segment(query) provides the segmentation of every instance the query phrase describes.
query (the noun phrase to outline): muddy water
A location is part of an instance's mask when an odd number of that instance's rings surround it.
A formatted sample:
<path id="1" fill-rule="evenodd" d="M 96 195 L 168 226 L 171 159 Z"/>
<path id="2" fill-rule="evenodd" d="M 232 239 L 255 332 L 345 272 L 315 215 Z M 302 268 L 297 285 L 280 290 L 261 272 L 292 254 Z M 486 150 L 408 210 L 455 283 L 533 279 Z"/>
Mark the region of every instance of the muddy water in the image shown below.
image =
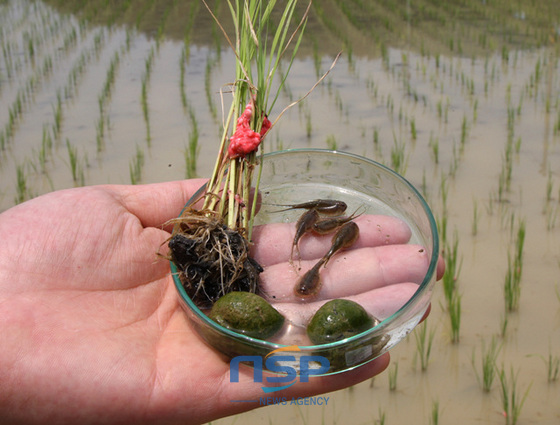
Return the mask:
<path id="1" fill-rule="evenodd" d="M 387 371 L 371 382 L 331 394 L 327 406 L 271 406 L 216 423 L 375 423 L 385 413 L 387 423 L 430 423 L 435 402 L 442 422 L 505 424 L 497 377 L 489 394 L 481 390 L 471 360 L 475 354 L 478 374 L 482 346 L 494 337 L 501 345 L 497 366 L 518 372 L 517 392 L 520 397 L 529 389 L 518 423 L 559 423 L 560 378 L 548 383 L 546 358 L 560 359 L 560 75 L 558 56 L 558 4 L 551 2 L 541 13 L 522 3 L 515 10 L 506 3 L 485 18 L 481 9 L 472 10 L 473 22 L 457 20 L 442 36 L 426 21 L 398 23 L 393 13 L 378 11 L 389 36 L 372 35 L 350 18 L 342 20 L 338 32 L 316 9 L 309 38 L 337 42 L 305 46 L 304 54 L 295 63 L 276 110 L 306 93 L 322 72 L 329 68 L 339 45 L 346 51 L 328 78 L 307 100 L 287 113 L 268 139 L 266 150 L 305 147 L 330 147 L 363 155 L 393 167 L 392 154 L 401 151 L 406 163 L 399 171 L 424 193 L 440 222 L 446 217 L 447 244 L 457 240 L 461 267 L 457 278 L 462 310 L 459 343 L 451 344 L 451 328 L 442 289 L 436 291 L 427 330 L 435 335 L 427 370 L 421 371 L 414 334 L 392 350 L 393 364 L 398 364 L 396 391 L 390 391 Z M 54 9 L 43 2 L 9 1 L 0 3 L 1 39 L 4 53 L 0 65 L 0 127 L 4 140 L 0 155 L 0 211 L 17 202 L 48 191 L 82 184 L 131 183 L 130 170 L 140 152 L 144 164 L 138 180 L 142 184 L 186 177 L 184 154 L 196 124 L 199 134 L 196 176 L 208 176 L 213 163 L 221 118 L 219 89 L 231 80 L 234 58 L 217 35 L 193 31 L 188 39 L 184 70 L 184 88 L 180 86 L 185 28 L 172 17 L 189 15 L 172 13 L 160 38 L 156 34 L 164 13 L 151 7 L 121 14 L 127 18 L 108 27 L 104 11 Z M 508 261 L 520 220 L 526 227 L 519 310 L 505 315 L 503 287 Z M 454 16 L 446 4 L 425 7 L 439 17 Z M 510 188 L 500 184 L 500 173 L 511 167 Z M 75 180 L 68 146 L 75 151 Z M 144 115 L 142 103 L 143 81 L 148 115 Z M 504 16 L 494 27 L 485 21 Z M 324 1 L 324 10 L 336 6 Z M 184 90 L 186 109 L 180 95 Z"/>

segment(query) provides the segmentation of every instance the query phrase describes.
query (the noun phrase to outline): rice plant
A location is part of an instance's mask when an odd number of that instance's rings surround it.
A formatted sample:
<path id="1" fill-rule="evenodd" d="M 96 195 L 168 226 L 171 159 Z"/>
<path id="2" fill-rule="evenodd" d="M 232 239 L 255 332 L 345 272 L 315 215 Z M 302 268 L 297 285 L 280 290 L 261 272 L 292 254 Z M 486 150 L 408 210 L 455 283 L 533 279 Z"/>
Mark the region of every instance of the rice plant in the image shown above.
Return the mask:
<path id="1" fill-rule="evenodd" d="M 519 225 L 514 246 L 514 253 L 508 253 L 508 266 L 504 280 L 504 298 L 507 311 L 515 311 L 518 309 L 519 305 L 521 289 L 521 280 L 523 269 L 523 258 L 525 234 L 525 221 L 521 220 Z"/>
<path id="2" fill-rule="evenodd" d="M 149 114 L 148 97 L 148 87 L 150 79 L 153 66 L 154 56 L 154 48 L 152 47 L 148 56 L 145 62 L 145 72 L 142 77 L 141 82 L 141 102 L 143 115 L 146 128 L 146 139 L 148 146 L 151 146 L 151 134 Z"/>
<path id="3" fill-rule="evenodd" d="M 214 99 L 214 93 L 212 92 L 212 88 L 211 79 L 213 67 L 217 63 L 217 59 L 208 56 L 205 72 L 205 92 L 210 112 L 215 121 L 218 117 L 218 110 L 215 104 Z"/>
<path id="4" fill-rule="evenodd" d="M 54 123 L 52 128 L 54 137 L 57 140 L 60 136 L 62 128 L 62 101 L 60 92 L 57 92 L 57 98 L 56 105 L 53 106 Z"/>
<path id="5" fill-rule="evenodd" d="M 391 391 L 395 391 L 397 387 L 398 364 L 398 361 L 395 361 L 391 366 L 388 371 L 389 389 Z"/>
<path id="6" fill-rule="evenodd" d="M 444 246 L 444 259 L 446 267 L 442 280 L 444 293 L 448 306 L 452 301 L 452 299 L 457 289 L 457 282 L 461 267 L 461 262 L 459 259 L 458 250 L 459 242 L 458 233 L 454 231 L 453 241 L 452 245 L 446 242 Z"/>
<path id="7" fill-rule="evenodd" d="M 151 144 L 151 135 L 149 114 L 148 97 L 148 76 L 144 75 L 142 78 L 141 87 L 141 102 L 143 115 L 146 128 L 146 140 L 149 147 Z"/>
<path id="8" fill-rule="evenodd" d="M 501 351 L 501 346 L 493 336 L 490 343 L 487 347 L 484 340 L 482 340 L 480 366 L 481 374 L 479 374 L 476 364 L 475 352 L 474 348 L 472 353 L 471 362 L 476 378 L 484 392 L 490 392 L 496 373 L 496 361 L 500 351 Z"/>
<path id="9" fill-rule="evenodd" d="M 430 135 L 429 146 L 431 149 L 431 154 L 435 164 L 439 164 L 439 140 L 436 136 L 435 139 L 432 132 Z"/>
<path id="10" fill-rule="evenodd" d="M 135 185 L 139 183 L 142 177 L 143 167 L 145 162 L 144 153 L 142 149 L 137 146 L 136 153 L 130 162 L 129 167 L 131 184 Z"/>
<path id="11" fill-rule="evenodd" d="M 434 425 L 438 425 L 439 423 L 439 413 L 440 409 L 439 408 L 439 401 L 435 400 L 432 403 L 432 407 L 430 420 L 430 424 Z"/>
<path id="12" fill-rule="evenodd" d="M 468 132 L 468 124 L 466 115 L 464 115 L 463 118 L 461 128 L 460 150 L 460 153 L 462 153 L 467 140 Z"/>
<path id="13" fill-rule="evenodd" d="M 331 134 L 332 135 L 327 136 L 326 142 L 327 146 L 328 149 L 333 150 L 337 150 L 338 144 L 335 136 Z"/>
<path id="14" fill-rule="evenodd" d="M 550 352 L 547 359 L 545 359 L 545 363 L 547 367 L 547 374 L 548 382 L 553 382 L 557 380 L 559 375 L 560 369 L 560 357 L 558 356 L 553 356 Z"/>
<path id="15" fill-rule="evenodd" d="M 308 139 L 310 139 L 312 135 L 312 119 L 310 110 L 305 112 L 306 128 L 306 135 Z"/>
<path id="16" fill-rule="evenodd" d="M 524 403 L 528 395 L 530 387 L 529 385 L 522 396 L 518 391 L 518 386 L 517 382 L 518 372 L 515 373 L 512 366 L 508 377 L 503 366 L 498 372 L 501 390 L 500 394 L 502 403 L 502 407 L 506 425 L 516 425 Z"/>
<path id="17" fill-rule="evenodd" d="M 507 310 L 506 312 L 505 310 L 501 317 L 500 326 L 500 334 L 502 338 L 505 338 L 507 331 L 509 322 L 509 318 Z"/>
<path id="18" fill-rule="evenodd" d="M 416 127 L 415 120 L 413 117 L 410 122 L 411 136 L 412 140 L 416 140 L 417 138 L 417 132 Z"/>
<path id="19" fill-rule="evenodd" d="M 549 353 L 547 357 L 540 355 L 533 355 L 538 357 L 542 360 L 545 365 L 547 373 L 547 381 L 550 383 L 557 381 L 560 373 L 560 356 L 552 355 L 549 347 Z"/>
<path id="20" fill-rule="evenodd" d="M 66 144 L 71 172 L 74 185 L 78 185 L 83 186 L 85 183 L 85 178 L 83 166 L 79 160 L 77 148 L 70 143 L 69 139 L 66 139 Z"/>
<path id="21" fill-rule="evenodd" d="M 187 107 L 187 99 L 185 87 L 185 74 L 186 70 L 187 52 L 188 47 L 186 43 L 181 51 L 181 57 L 179 61 L 180 69 L 180 81 L 179 81 L 181 101 L 184 109 L 188 108 Z"/>
<path id="22" fill-rule="evenodd" d="M 21 203 L 31 198 L 27 182 L 27 176 L 25 171 L 24 164 L 18 164 L 16 167 L 16 196 L 14 199 L 15 204 Z"/>
<path id="23" fill-rule="evenodd" d="M 398 141 L 394 131 L 393 132 L 393 142 L 394 140 L 393 146 L 391 150 L 391 166 L 395 172 L 400 173 L 398 174 L 404 175 L 407 167 L 407 160 L 405 156 L 405 143 Z"/>
<path id="24" fill-rule="evenodd" d="M 478 231 L 479 213 L 477 199 L 473 200 L 473 215 L 471 228 L 471 232 L 472 236 L 476 236 L 478 233 Z"/>
<path id="25" fill-rule="evenodd" d="M 381 409 L 381 407 L 379 407 L 378 410 L 378 419 L 373 422 L 377 425 L 385 425 L 386 421 L 386 412 Z"/>
<path id="26" fill-rule="evenodd" d="M 428 324 L 426 319 L 422 324 L 418 326 L 414 332 L 416 344 L 416 355 L 420 360 L 421 371 L 426 371 L 429 363 L 433 341 L 435 334 L 435 330 L 432 329 L 428 334 Z"/>
<path id="27" fill-rule="evenodd" d="M 452 343 L 458 343 L 460 339 L 461 310 L 461 304 L 462 296 L 455 290 L 454 290 L 449 301 L 448 306 L 448 312 L 450 321 L 451 329 L 451 339 Z"/>
<path id="28" fill-rule="evenodd" d="M 197 162 L 198 156 L 200 149 L 198 142 L 199 138 L 198 126 L 195 114 L 194 109 L 190 108 L 189 113 L 191 120 L 192 125 L 192 129 L 189 135 L 189 141 L 187 146 L 184 152 L 186 171 L 186 178 L 192 178 L 196 176 L 197 170 Z"/>

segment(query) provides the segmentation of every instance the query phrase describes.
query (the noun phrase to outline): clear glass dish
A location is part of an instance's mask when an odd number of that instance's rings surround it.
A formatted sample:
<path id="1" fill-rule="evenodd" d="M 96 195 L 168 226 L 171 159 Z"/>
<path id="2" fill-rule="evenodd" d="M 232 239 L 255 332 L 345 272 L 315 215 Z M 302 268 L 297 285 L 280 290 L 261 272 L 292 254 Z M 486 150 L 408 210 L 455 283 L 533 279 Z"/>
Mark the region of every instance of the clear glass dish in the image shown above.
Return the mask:
<path id="1" fill-rule="evenodd" d="M 264 156 L 259 189 L 262 205 L 255 219 L 255 225 L 277 222 L 296 222 L 302 210 L 288 210 L 279 214 L 277 205 L 288 205 L 320 198 L 341 200 L 347 203 L 349 212 L 357 210 L 365 214 L 378 214 L 397 217 L 407 223 L 411 230 L 412 236 L 409 243 L 421 245 L 425 249 L 429 263 L 424 277 L 411 296 L 399 307 L 388 313 L 368 312 L 379 319 L 379 323 L 371 329 L 343 340 L 321 345 L 301 344 L 302 338 L 289 339 L 290 332 L 285 332 L 282 341 L 269 341 L 252 338 L 225 328 L 212 321 L 189 298 L 179 278 L 175 265 L 171 262 L 171 270 L 182 306 L 198 333 L 215 349 L 232 358 L 238 356 L 260 356 L 265 357 L 275 350 L 280 350 L 282 355 L 294 356 L 293 368 L 297 370 L 303 356 L 323 356 L 330 360 L 330 368 L 317 374 L 332 374 L 355 368 L 372 360 L 386 352 L 415 328 L 427 310 L 435 281 L 439 247 L 435 220 L 427 204 L 415 188 L 401 176 L 384 166 L 366 158 L 344 152 L 314 149 L 298 149 L 270 153 Z M 197 193 L 192 199 L 199 198 Z"/>

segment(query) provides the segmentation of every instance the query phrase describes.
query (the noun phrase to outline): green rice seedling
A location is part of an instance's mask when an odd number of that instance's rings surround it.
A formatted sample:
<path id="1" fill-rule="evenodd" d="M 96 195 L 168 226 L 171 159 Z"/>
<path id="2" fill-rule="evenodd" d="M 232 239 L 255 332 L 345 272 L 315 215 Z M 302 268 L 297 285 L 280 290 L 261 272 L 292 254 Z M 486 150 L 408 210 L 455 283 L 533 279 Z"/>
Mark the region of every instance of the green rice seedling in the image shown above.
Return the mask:
<path id="1" fill-rule="evenodd" d="M 549 383 L 557 381 L 560 373 L 560 356 L 554 356 L 551 352 L 549 347 L 549 353 L 547 357 L 540 355 L 531 355 L 539 357 L 542 360 L 546 367 L 547 371 L 547 379 Z"/>
<path id="2" fill-rule="evenodd" d="M 560 369 L 560 357 L 558 356 L 553 356 L 550 352 L 548 356 L 548 357 L 545 361 L 547 368 L 547 374 L 548 382 L 553 382 L 557 380 L 559 375 Z"/>
<path id="3" fill-rule="evenodd" d="M 422 324 L 417 327 L 414 332 L 416 344 L 416 352 L 415 361 L 417 357 L 420 359 L 420 366 L 422 371 L 426 371 L 429 363 L 433 341 L 435 334 L 435 330 L 432 329 L 428 334 L 428 324 L 426 319 Z"/>
<path id="4" fill-rule="evenodd" d="M 72 177 L 75 185 L 84 185 L 85 179 L 83 167 L 79 160 L 78 155 L 77 148 L 70 143 L 69 139 L 66 139 L 66 143 Z"/>
<path id="5" fill-rule="evenodd" d="M 337 141 L 334 135 L 329 135 L 326 140 L 327 148 L 331 150 L 337 150 Z"/>
<path id="6" fill-rule="evenodd" d="M 547 230 L 550 231 L 555 228 L 557 220 L 559 207 L 557 205 L 553 207 L 551 206 L 547 208 L 546 209 L 546 216 Z"/>
<path id="7" fill-rule="evenodd" d="M 395 361 L 389 369 L 388 374 L 389 386 L 389 390 L 391 391 L 395 391 L 397 387 L 398 364 L 398 361 Z"/>
<path id="8" fill-rule="evenodd" d="M 433 158 L 435 164 L 439 164 L 439 138 L 435 137 L 434 136 L 432 132 L 430 135 L 429 145 L 431 149 L 432 158 Z"/>
<path id="9" fill-rule="evenodd" d="M 142 177 L 142 173 L 144 164 L 145 163 L 144 154 L 143 150 L 137 146 L 136 153 L 132 160 L 131 160 L 129 165 L 130 177 L 131 184 L 135 185 L 139 183 Z"/>
<path id="10" fill-rule="evenodd" d="M 468 124 L 466 115 L 464 115 L 463 118 L 461 128 L 460 152 L 461 153 L 463 153 L 467 138 L 468 134 Z"/>
<path id="11" fill-rule="evenodd" d="M 439 401 L 435 400 L 432 403 L 432 407 L 430 420 L 430 424 L 434 425 L 438 425 L 439 423 L 439 413 L 440 409 L 439 408 Z"/>
<path id="12" fill-rule="evenodd" d="M 115 81 L 117 69 L 119 65 L 120 61 L 120 56 L 118 51 L 116 51 L 110 63 L 107 71 L 106 76 L 100 96 L 99 105 L 100 109 L 100 113 L 103 114 L 105 105 L 108 99 L 110 98 Z"/>
<path id="13" fill-rule="evenodd" d="M 441 243 L 444 247 L 446 245 L 447 237 L 447 227 L 448 219 L 447 210 L 444 210 L 440 217 L 437 220 L 437 225 L 438 231 L 440 235 Z M 445 257 L 445 247 L 443 253 Z"/>
<path id="14" fill-rule="evenodd" d="M 376 125 L 373 129 L 373 143 L 375 147 L 378 147 L 379 145 L 379 129 Z"/>
<path id="15" fill-rule="evenodd" d="M 456 291 L 457 282 L 462 264 L 462 260 L 459 260 L 458 255 L 459 240 L 457 231 L 455 231 L 453 237 L 453 242 L 450 244 L 446 242 L 444 246 L 444 250 L 443 254 L 446 267 L 442 280 L 444 293 L 448 306 L 452 303 L 453 296 Z"/>
<path id="16" fill-rule="evenodd" d="M 411 132 L 411 136 L 412 140 L 416 140 L 417 138 L 417 134 L 415 121 L 414 117 L 412 120 L 411 118 L 410 124 Z"/>
<path id="17" fill-rule="evenodd" d="M 502 59 L 502 61 L 506 63 L 507 64 L 509 60 L 509 53 L 508 49 L 506 45 L 503 45 L 501 53 Z"/>
<path id="18" fill-rule="evenodd" d="M 545 207 L 546 209 L 552 200 L 553 184 L 552 176 L 552 172 L 549 170 L 547 174 L 546 190 Z"/>
<path id="19" fill-rule="evenodd" d="M 141 84 L 141 102 L 143 115 L 146 128 L 146 139 L 148 146 L 151 146 L 151 135 L 149 114 L 148 97 L 148 87 L 150 79 L 153 66 L 154 56 L 154 48 L 152 47 L 148 56 L 145 62 L 145 71 L 142 77 Z"/>
<path id="20" fill-rule="evenodd" d="M 508 318 L 509 318 L 508 312 L 504 310 L 504 312 L 501 317 L 500 328 L 500 334 L 502 338 L 505 338 L 507 331 L 509 322 Z"/>
<path id="21" fill-rule="evenodd" d="M 96 129 L 96 149 L 98 153 L 102 152 L 104 148 L 105 144 L 105 140 L 104 136 L 105 132 L 105 120 L 102 114 L 97 121 L 95 125 Z"/>
<path id="22" fill-rule="evenodd" d="M 316 77 L 320 79 L 321 73 L 321 56 L 319 52 L 318 43 L 316 37 L 312 36 L 311 35 L 312 43 L 312 54 L 315 72 Z"/>
<path id="23" fill-rule="evenodd" d="M 524 220 L 520 220 L 515 241 L 513 255 L 508 252 L 508 267 L 504 282 L 504 295 L 506 303 L 506 309 L 509 311 L 514 311 L 518 309 L 519 305 L 521 286 L 521 280 L 523 268 L 523 262 L 524 244 L 526 229 Z"/>
<path id="24" fill-rule="evenodd" d="M 210 112 L 213 118 L 216 120 L 218 116 L 218 111 L 213 98 L 213 94 L 212 90 L 211 81 L 212 70 L 217 60 L 210 57 L 208 57 L 205 72 L 205 92 Z"/>
<path id="25" fill-rule="evenodd" d="M 502 408 L 506 423 L 506 425 L 516 425 L 524 403 L 528 395 L 531 386 L 527 388 L 522 396 L 518 393 L 517 382 L 518 373 L 514 372 L 513 367 L 511 367 L 509 377 L 507 375 L 503 366 L 498 372 L 501 390 L 500 394 L 502 402 Z"/>
<path id="26" fill-rule="evenodd" d="M 477 122 L 478 114 L 478 99 L 475 99 L 473 106 L 473 117 L 472 115 L 473 124 Z"/>
<path id="27" fill-rule="evenodd" d="M 52 127 L 54 138 L 58 139 L 60 136 L 62 128 L 62 114 L 63 116 L 62 107 L 62 101 L 60 92 L 57 92 L 57 98 L 56 105 L 53 107 L 54 123 Z"/>
<path id="28" fill-rule="evenodd" d="M 394 131 L 393 132 L 393 142 L 394 140 L 393 146 L 391 150 L 391 165 L 394 171 L 402 175 L 404 175 L 406 171 L 407 165 L 407 160 L 405 156 L 405 143 L 398 141 Z"/>
<path id="29" fill-rule="evenodd" d="M 518 154 L 520 153 L 521 143 L 522 145 L 522 139 L 520 135 L 516 140 L 514 146 L 515 153 Z"/>
<path id="30" fill-rule="evenodd" d="M 451 330 L 451 342 L 455 344 L 459 342 L 460 338 L 461 311 L 461 302 L 462 296 L 455 290 L 454 290 L 449 301 L 448 306 L 448 312 L 450 320 Z"/>
<path id="31" fill-rule="evenodd" d="M 514 267 L 510 254 L 508 254 L 508 266 L 504 280 L 504 296 L 505 300 L 506 310 L 511 312 L 517 310 L 519 305 L 520 289 L 519 280 L 515 278 L 519 275 Z"/>
<path id="32" fill-rule="evenodd" d="M 41 173 L 46 175 L 47 173 L 47 162 L 49 154 L 45 148 L 45 144 L 41 144 L 41 148 L 39 150 L 37 154 L 37 159 L 38 157 L 40 171 Z"/>
<path id="33" fill-rule="evenodd" d="M 187 98 L 185 86 L 186 59 L 187 57 L 187 45 L 185 44 L 181 51 L 181 56 L 179 61 L 180 71 L 180 82 L 179 80 L 180 90 L 181 101 L 184 109 L 188 108 L 187 107 Z"/>
<path id="34" fill-rule="evenodd" d="M 373 422 L 377 425 L 385 425 L 386 421 L 386 412 L 381 409 L 381 407 L 379 407 L 378 410 L 378 419 Z"/>
<path id="35" fill-rule="evenodd" d="M 311 113 L 310 111 L 306 111 L 305 113 L 306 125 L 306 135 L 308 139 L 310 139 L 312 134 L 312 124 Z"/>
<path id="36" fill-rule="evenodd" d="M 146 140 L 149 147 L 151 144 L 151 138 L 150 121 L 149 117 L 148 94 L 148 79 L 146 75 L 142 79 L 141 98 L 141 102 L 143 115 L 146 128 Z"/>
<path id="37" fill-rule="evenodd" d="M 462 145 L 458 150 L 456 145 L 454 142 L 452 150 L 452 158 L 449 165 L 449 170 L 448 174 L 450 178 L 455 178 L 460 162 L 460 156 L 463 149 Z"/>
<path id="38" fill-rule="evenodd" d="M 479 213 L 478 204 L 476 199 L 474 199 L 473 202 L 473 215 L 471 229 L 471 234 L 475 237 L 478 233 L 478 229 Z"/>
<path id="39" fill-rule="evenodd" d="M 189 113 L 191 122 L 193 126 L 190 134 L 189 135 L 189 140 L 188 145 L 185 150 L 186 179 L 196 177 L 197 169 L 197 162 L 198 156 L 200 149 L 198 142 L 199 138 L 198 126 L 195 114 L 194 109 L 190 108 Z"/>
<path id="40" fill-rule="evenodd" d="M 426 171 L 424 167 L 422 177 L 422 182 L 420 187 L 423 195 L 427 202 L 428 202 L 428 186 L 427 184 Z"/>
<path id="41" fill-rule="evenodd" d="M 16 176 L 17 180 L 16 191 L 16 196 L 13 201 L 17 204 L 24 202 L 30 198 L 29 190 L 27 182 L 27 178 L 24 166 L 24 164 L 18 164 L 16 167 Z"/>
<path id="42" fill-rule="evenodd" d="M 496 360 L 502 347 L 493 336 L 490 343 L 487 347 L 484 340 L 482 340 L 481 351 L 481 357 L 480 364 L 481 374 L 479 374 L 476 365 L 475 352 L 474 348 L 472 353 L 471 362 L 476 378 L 484 392 L 490 392 L 496 373 Z"/>

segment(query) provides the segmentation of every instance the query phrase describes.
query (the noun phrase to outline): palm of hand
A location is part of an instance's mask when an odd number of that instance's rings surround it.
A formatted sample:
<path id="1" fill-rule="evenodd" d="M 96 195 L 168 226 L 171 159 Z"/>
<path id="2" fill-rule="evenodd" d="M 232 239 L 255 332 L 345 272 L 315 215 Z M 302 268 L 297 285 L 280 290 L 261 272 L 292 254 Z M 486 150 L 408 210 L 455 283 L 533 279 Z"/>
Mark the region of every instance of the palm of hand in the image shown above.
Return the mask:
<path id="1" fill-rule="evenodd" d="M 172 423 L 189 421 L 196 424 L 257 406 L 231 402 L 232 399 L 257 399 L 262 392 L 249 373 L 234 385 L 229 382 L 229 361 L 210 348 L 194 333 L 178 304 L 167 262 L 156 258 L 155 250 L 168 239 L 169 233 L 160 226 L 175 216 L 187 199 L 201 185 L 200 180 L 138 187 L 92 187 L 52 193 L 9 210 L 0 216 L 0 233 L 5 238 L 0 250 L 0 327 L 4 336 L 0 358 L 0 417 L 5 416 L 14 422 L 26 417 L 27 422 L 75 423 L 100 422 Z M 303 385 L 296 384 L 287 391 L 286 396 L 302 396 L 339 389 L 376 375 L 388 365 L 388 355 L 346 374 L 320 378 Z"/>

